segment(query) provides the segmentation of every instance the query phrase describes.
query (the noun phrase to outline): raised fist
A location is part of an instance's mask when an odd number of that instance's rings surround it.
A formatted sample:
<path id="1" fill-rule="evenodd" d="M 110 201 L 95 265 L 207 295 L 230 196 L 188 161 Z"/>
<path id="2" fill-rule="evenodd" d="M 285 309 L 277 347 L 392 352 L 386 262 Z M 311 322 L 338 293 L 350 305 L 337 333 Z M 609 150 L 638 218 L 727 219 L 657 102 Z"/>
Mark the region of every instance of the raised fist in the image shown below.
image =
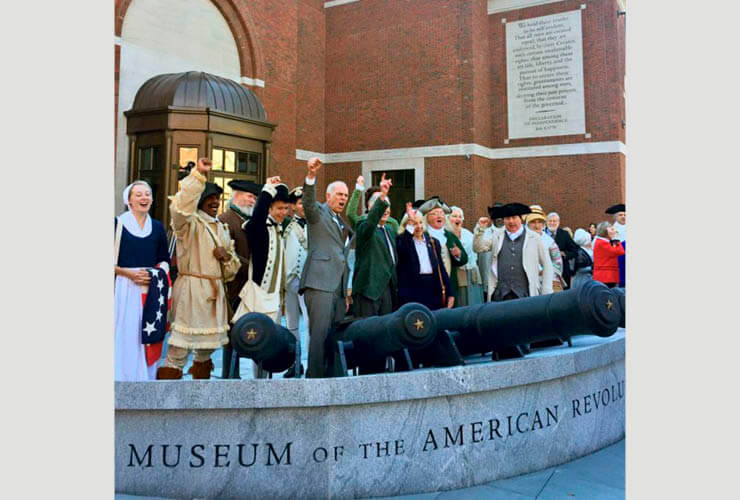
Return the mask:
<path id="1" fill-rule="evenodd" d="M 274 177 L 267 178 L 266 181 L 267 184 L 279 184 L 281 181 L 279 176 L 272 176 Z"/>
<path id="2" fill-rule="evenodd" d="M 364 177 L 362 175 L 358 176 L 358 177 L 356 181 L 356 185 L 357 184 L 364 187 L 365 183 Z"/>
<path id="3" fill-rule="evenodd" d="M 307 166 L 308 170 L 308 177 L 313 179 L 316 175 L 318 170 L 322 164 L 321 160 L 317 157 L 313 157 L 308 160 Z"/>
<path id="4" fill-rule="evenodd" d="M 198 160 L 196 167 L 197 171 L 203 175 L 207 175 L 210 170 L 212 166 L 212 162 L 210 159 L 203 157 Z"/>
<path id="5" fill-rule="evenodd" d="M 481 227 L 486 228 L 490 225 L 491 221 L 490 217 L 481 217 L 478 222 L 478 225 Z"/>

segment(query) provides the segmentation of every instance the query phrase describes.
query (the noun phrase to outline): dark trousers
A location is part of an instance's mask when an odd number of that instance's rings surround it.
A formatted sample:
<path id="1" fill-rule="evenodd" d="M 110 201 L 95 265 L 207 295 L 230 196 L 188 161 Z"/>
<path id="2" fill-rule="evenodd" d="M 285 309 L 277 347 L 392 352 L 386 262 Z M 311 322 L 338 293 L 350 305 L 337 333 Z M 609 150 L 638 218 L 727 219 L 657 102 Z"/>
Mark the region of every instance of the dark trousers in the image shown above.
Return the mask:
<path id="1" fill-rule="evenodd" d="M 390 313 L 393 311 L 393 304 L 392 295 L 389 282 L 389 285 L 378 299 L 372 300 L 361 294 L 353 296 L 356 317 L 363 317 L 378 316 Z"/>
<path id="2" fill-rule="evenodd" d="M 309 317 L 309 342 L 307 378 L 321 378 L 326 376 L 326 339 L 331 328 L 335 324 L 340 322 L 344 317 L 346 309 L 345 299 L 342 295 L 341 282 L 339 288 L 333 293 L 309 288 L 305 290 L 304 295 Z"/>
<path id="3" fill-rule="evenodd" d="M 239 358 L 236 353 L 235 354 L 231 342 L 231 328 L 229 334 L 229 343 L 223 346 L 222 355 L 222 379 L 228 379 L 232 361 L 232 357 L 236 356 L 235 365 L 235 378 L 240 379 L 240 375 Z M 231 304 L 232 307 L 232 311 L 236 311 L 241 299 L 237 296 Z"/>

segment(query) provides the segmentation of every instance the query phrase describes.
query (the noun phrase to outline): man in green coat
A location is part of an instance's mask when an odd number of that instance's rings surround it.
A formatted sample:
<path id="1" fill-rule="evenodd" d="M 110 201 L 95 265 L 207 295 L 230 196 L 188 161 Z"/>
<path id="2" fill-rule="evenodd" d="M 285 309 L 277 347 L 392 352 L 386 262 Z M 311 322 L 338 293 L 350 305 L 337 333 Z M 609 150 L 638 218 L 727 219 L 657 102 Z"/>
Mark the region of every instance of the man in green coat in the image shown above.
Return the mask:
<path id="1" fill-rule="evenodd" d="M 351 196 L 347 205 L 347 217 L 353 229 L 355 229 L 358 222 L 367 217 L 367 213 L 360 215 L 358 213 L 358 206 L 360 205 L 363 195 L 365 192 L 365 183 L 364 178 L 361 174 L 356 181 L 356 186 Z M 392 217 L 389 216 L 387 222 L 391 231 L 395 234 L 397 234 L 399 225 L 398 221 Z M 376 187 L 371 187 L 366 191 L 371 194 L 368 195 L 367 200 L 368 202 L 370 197 L 371 196 L 380 189 Z M 367 211 L 369 212 L 371 206 L 367 206 Z"/>
<path id="2" fill-rule="evenodd" d="M 357 221 L 355 239 L 356 249 L 355 266 L 352 289 L 356 317 L 366 317 L 387 314 L 392 312 L 397 289 L 396 264 L 398 258 L 396 251 L 396 234 L 387 223 L 390 213 L 390 203 L 387 196 L 392 182 L 383 175 L 380 185 L 380 191 L 371 197 L 369 214 Z"/>
<path id="3" fill-rule="evenodd" d="M 442 258 L 451 283 L 452 290 L 450 295 L 457 297 L 458 286 L 457 269 L 458 268 L 468 263 L 468 257 L 458 237 L 453 233 L 445 228 L 446 219 L 446 215 L 451 213 L 450 208 L 436 196 L 434 196 L 425 201 L 420 207 L 419 210 L 426 218 L 428 234 L 440 242 Z"/>

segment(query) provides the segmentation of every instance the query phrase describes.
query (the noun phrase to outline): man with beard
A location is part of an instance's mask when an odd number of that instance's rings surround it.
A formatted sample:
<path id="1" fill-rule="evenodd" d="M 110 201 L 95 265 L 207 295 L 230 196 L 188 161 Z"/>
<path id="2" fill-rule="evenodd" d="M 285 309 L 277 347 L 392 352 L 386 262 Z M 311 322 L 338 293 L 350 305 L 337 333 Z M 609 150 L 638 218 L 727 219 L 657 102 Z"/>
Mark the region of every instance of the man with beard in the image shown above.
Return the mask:
<path id="1" fill-rule="evenodd" d="M 347 261 L 352 231 L 341 215 L 347 203 L 349 190 L 343 181 L 335 181 L 326 186 L 326 203 L 317 203 L 315 182 L 322 161 L 314 157 L 307 162 L 307 174 L 303 187 L 303 205 L 308 225 L 308 253 L 299 288 L 304 293 L 309 315 L 309 345 L 307 378 L 320 378 L 326 376 L 325 341 L 332 325 L 342 320 L 349 307 L 349 299 L 347 295 L 349 269 Z"/>
<path id="2" fill-rule="evenodd" d="M 446 221 L 445 215 L 451 213 L 450 208 L 436 196 L 434 196 L 425 201 L 418 209 L 426 218 L 428 236 L 436 239 L 440 243 L 443 263 L 450 280 L 452 289 L 448 295 L 451 297 L 457 297 L 458 289 L 458 282 L 456 269 L 453 273 L 453 268 L 457 268 L 464 266 L 468 261 L 468 256 L 463 247 L 464 246 L 454 233 L 444 228 Z"/>
<path id="3" fill-rule="evenodd" d="M 224 285 L 233 279 L 241 264 L 234 250 L 234 244 L 225 225 L 216 219 L 223 190 L 218 185 L 205 181 L 212 165 L 208 158 L 201 158 L 196 166 L 181 183 L 181 188 L 173 198 L 170 206 L 171 224 L 177 238 L 176 249 L 180 274 L 173 287 L 172 300 L 172 321 L 165 364 L 157 372 L 157 379 L 180 379 L 190 351 L 194 351 L 194 359 L 190 372 L 194 379 L 209 379 L 213 365 L 210 357 L 213 351 L 227 344 L 228 320 L 228 304 Z"/>
<path id="4" fill-rule="evenodd" d="M 257 197 L 263 186 L 247 180 L 236 179 L 228 183 L 232 190 L 232 196 L 228 205 L 228 209 L 217 218 L 227 225 L 231 237 L 235 244 L 235 250 L 241 264 L 238 272 L 234 279 L 227 284 L 227 296 L 232 312 L 237 309 L 239 302 L 239 293 L 247 280 L 250 251 L 246 234 L 242 228 L 252 215 Z M 223 355 L 222 378 L 228 378 L 232 359 L 233 349 L 230 343 L 223 347 Z M 236 361 L 236 378 L 240 378 L 239 373 L 239 357 Z"/>
<path id="5" fill-rule="evenodd" d="M 299 294 L 299 283 L 306 259 L 308 246 L 307 231 L 307 225 L 302 201 L 303 195 L 303 188 L 299 186 L 290 191 L 288 200 L 292 207 L 293 217 L 284 231 L 286 254 L 286 285 L 285 308 L 286 323 L 287 327 L 300 343 L 299 321 L 302 316 L 305 323 L 308 321 L 308 315 L 303 294 Z M 298 373 L 294 364 L 282 377 L 290 378 L 303 374 L 303 366 L 298 367 Z"/>

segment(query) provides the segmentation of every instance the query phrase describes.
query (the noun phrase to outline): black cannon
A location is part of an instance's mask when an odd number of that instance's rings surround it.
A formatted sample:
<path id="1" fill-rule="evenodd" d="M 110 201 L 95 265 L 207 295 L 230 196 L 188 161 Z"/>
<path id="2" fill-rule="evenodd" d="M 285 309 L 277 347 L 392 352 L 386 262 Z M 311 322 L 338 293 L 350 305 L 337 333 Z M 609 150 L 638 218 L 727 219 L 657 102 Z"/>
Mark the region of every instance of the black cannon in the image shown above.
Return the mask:
<path id="1" fill-rule="evenodd" d="M 614 294 L 618 297 L 620 307 L 621 315 L 619 326 L 625 329 L 626 322 L 625 317 L 626 319 L 626 311 L 625 307 L 626 293 L 625 288 L 616 287 L 611 289 Z"/>
<path id="2" fill-rule="evenodd" d="M 603 284 L 592 281 L 577 288 L 541 296 L 463 307 L 455 309 L 442 309 L 434 312 L 438 329 L 451 332 L 458 350 L 463 356 L 493 352 L 493 358 L 522 356 L 526 353 L 520 347 L 536 342 L 552 340 L 568 341 L 572 335 L 593 334 L 603 337 L 612 335 L 619 325 L 621 313 L 618 296 Z"/>
<path id="3" fill-rule="evenodd" d="M 237 356 L 251 358 L 258 366 L 258 378 L 263 378 L 266 371 L 271 379 L 273 373 L 285 371 L 295 363 L 296 367 L 300 366 L 300 344 L 289 330 L 277 324 L 266 315 L 259 313 L 247 313 L 236 322 L 231 330 L 230 341 L 235 351 L 231 365 L 229 378 L 235 378 L 235 368 Z"/>
<path id="4" fill-rule="evenodd" d="M 369 317 L 339 324 L 330 333 L 327 339 L 327 348 L 334 354 L 328 356 L 331 365 L 328 371 L 331 376 L 347 376 L 349 370 L 357 368 L 360 374 L 379 373 L 385 371 L 388 358 L 393 359 L 394 371 L 403 371 L 413 369 L 413 365 L 409 354 L 422 353 L 428 358 L 443 358 L 448 360 L 448 364 L 463 364 L 461 356 L 448 350 L 455 347 L 449 341 L 436 342 L 438 330 L 434 316 L 427 307 L 417 303 L 407 303 L 391 314 Z"/>

